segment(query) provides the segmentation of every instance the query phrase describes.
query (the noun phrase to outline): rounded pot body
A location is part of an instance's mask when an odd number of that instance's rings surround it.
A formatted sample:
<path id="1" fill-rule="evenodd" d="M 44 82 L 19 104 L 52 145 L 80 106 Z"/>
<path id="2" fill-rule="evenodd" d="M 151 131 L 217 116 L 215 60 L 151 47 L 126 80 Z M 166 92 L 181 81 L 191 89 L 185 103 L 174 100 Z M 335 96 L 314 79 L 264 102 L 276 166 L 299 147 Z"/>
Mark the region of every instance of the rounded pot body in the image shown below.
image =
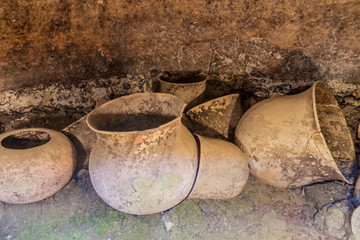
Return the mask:
<path id="1" fill-rule="evenodd" d="M 198 139 L 200 148 L 200 160 L 198 173 L 194 187 L 189 197 L 189 198 L 208 199 L 229 199 L 238 196 L 243 190 L 247 182 L 249 173 L 248 160 L 248 155 L 240 150 L 237 146 L 229 142 L 223 140 L 195 135 Z"/>
<path id="2" fill-rule="evenodd" d="M 355 239 L 359 239 L 360 237 L 360 207 L 358 207 L 352 212 L 351 219 L 351 224 L 352 232 L 355 236 Z"/>
<path id="3" fill-rule="evenodd" d="M 236 144 L 249 152 L 251 158 L 249 162 L 250 172 L 267 183 L 279 187 L 296 187 L 327 180 L 339 180 L 349 183 L 353 181 L 352 176 L 354 168 L 356 168 L 354 146 L 345 119 L 332 93 L 324 82 L 316 82 L 310 89 L 297 95 L 276 97 L 262 101 L 248 110 L 239 121 L 235 135 Z"/>
<path id="4" fill-rule="evenodd" d="M 12 204 L 20 204 L 36 202 L 51 196 L 65 186 L 71 178 L 76 165 L 76 151 L 71 141 L 63 134 L 54 130 L 39 128 L 30 128 L 28 129 L 21 129 L 8 132 L 0 135 L 0 201 Z"/>
<path id="5" fill-rule="evenodd" d="M 176 205 L 187 197 L 193 185 L 197 167 L 197 146 L 194 138 L 191 134 L 181 123 L 181 115 L 185 104 L 177 97 L 169 94 L 155 93 L 139 93 L 115 99 L 97 108 L 90 113 L 87 120 L 89 127 L 97 133 L 97 140 L 90 154 L 89 170 L 92 183 L 97 193 L 104 201 L 117 210 L 128 213 L 141 215 L 161 212 Z"/>
<path id="6" fill-rule="evenodd" d="M 163 74 L 159 75 L 158 79 L 160 83 L 160 92 L 172 94 L 178 97 L 184 101 L 187 106 L 185 107 L 188 109 L 197 105 L 202 102 L 203 102 L 205 94 L 207 77 L 206 73 L 200 73 L 198 74 L 191 74 L 183 76 L 179 76 L 176 74 L 171 75 L 171 74 L 167 75 Z"/>

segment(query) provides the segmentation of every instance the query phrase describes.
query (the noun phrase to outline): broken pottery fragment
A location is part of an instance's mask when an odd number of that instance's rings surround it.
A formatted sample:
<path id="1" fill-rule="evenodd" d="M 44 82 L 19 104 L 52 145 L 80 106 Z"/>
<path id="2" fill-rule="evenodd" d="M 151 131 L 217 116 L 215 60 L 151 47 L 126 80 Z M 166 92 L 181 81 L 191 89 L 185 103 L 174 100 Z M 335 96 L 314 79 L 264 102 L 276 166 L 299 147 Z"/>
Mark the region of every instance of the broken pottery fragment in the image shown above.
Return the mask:
<path id="1" fill-rule="evenodd" d="M 238 196 L 243 190 L 246 184 L 249 175 L 248 162 L 248 156 L 244 153 L 235 145 L 229 142 L 223 140 L 196 135 L 199 141 L 200 149 L 200 160 L 198 173 L 194 187 L 189 197 L 189 198 L 206 199 L 229 199 Z"/>
<path id="2" fill-rule="evenodd" d="M 88 168 L 89 157 L 91 152 L 92 148 L 96 141 L 96 133 L 90 129 L 86 122 L 87 114 L 81 118 L 68 126 L 61 131 L 73 142 L 73 143 L 77 151 L 77 167 L 76 165 L 77 170 L 84 168 Z M 96 107 L 98 107 L 110 100 L 106 98 L 102 98 L 97 102 Z"/>
<path id="3" fill-rule="evenodd" d="M 165 93 L 173 94 L 181 99 L 187 104 L 186 109 L 190 108 L 197 105 L 203 101 L 205 93 L 206 86 L 207 74 L 199 72 L 169 73 L 159 74 L 158 79 L 160 83 L 160 92 Z"/>
<path id="4" fill-rule="evenodd" d="M 20 204 L 36 202 L 44 199 L 50 197 L 66 185 L 71 178 L 76 165 L 76 151 L 71 141 L 63 134 L 53 130 L 41 128 L 30 128 L 11 131 L 0 135 L 0 201 L 13 204 Z"/>
<path id="5" fill-rule="evenodd" d="M 325 83 L 317 81 L 311 88 L 302 93 L 290 96 L 283 96 L 271 98 L 258 103 L 249 109 L 240 120 L 236 129 L 235 138 L 236 143 L 239 147 L 248 151 L 251 158 L 249 162 L 250 172 L 267 183 L 279 187 L 296 187 L 327 180 L 339 180 L 348 183 L 353 183 L 353 173 L 356 167 L 354 145 L 344 117 L 335 98 Z"/>
<path id="6" fill-rule="evenodd" d="M 116 99 L 108 102 L 92 111 L 87 118 L 88 125 L 97 134 L 97 140 L 90 154 L 89 167 L 90 178 L 97 193 L 107 204 L 120 211 L 139 215 L 156 213 L 164 211 L 178 204 L 187 197 L 194 183 L 198 163 L 197 154 L 197 146 L 194 138 L 188 130 L 181 124 L 181 117 L 185 105 L 183 101 L 174 95 L 159 93 L 138 93 Z"/>
<path id="7" fill-rule="evenodd" d="M 186 115 L 187 115 L 195 125 L 196 129 L 196 132 L 202 135 L 212 137 L 220 137 L 229 140 L 233 139 L 234 133 L 238 122 L 243 112 L 241 104 L 241 99 L 240 94 L 231 94 L 211 100 L 194 107 L 187 111 Z"/>
<path id="8" fill-rule="evenodd" d="M 77 170 L 84 168 L 88 168 L 89 157 L 91 150 L 93 146 L 96 141 L 96 134 L 90 129 L 86 123 L 87 114 L 85 116 L 63 129 L 62 131 L 73 143 L 78 153 L 77 166 L 76 165 Z"/>

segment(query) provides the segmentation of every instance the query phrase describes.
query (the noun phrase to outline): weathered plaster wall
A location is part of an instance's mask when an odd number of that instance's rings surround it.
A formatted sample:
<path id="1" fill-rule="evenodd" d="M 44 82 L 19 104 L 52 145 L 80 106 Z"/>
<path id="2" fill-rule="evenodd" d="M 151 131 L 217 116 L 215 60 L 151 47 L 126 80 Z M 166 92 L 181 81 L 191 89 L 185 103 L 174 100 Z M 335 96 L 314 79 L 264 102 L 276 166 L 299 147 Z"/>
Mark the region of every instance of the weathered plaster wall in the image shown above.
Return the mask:
<path id="1" fill-rule="evenodd" d="M 192 1 L 178 0 L 167 1 L 141 0 L 116 1 L 112 0 L 91 0 L 87 1 L 71 0 L 9 0 L 0 2 L 0 90 L 5 90 L 42 83 L 65 81 L 72 81 L 126 74 L 147 74 L 151 71 L 178 70 L 194 70 L 199 69 L 214 74 L 235 76 L 240 75 L 265 84 L 272 83 L 323 80 L 351 84 L 360 84 L 360 2 L 356 0 L 336 0 L 264 1 L 196 0 Z"/>

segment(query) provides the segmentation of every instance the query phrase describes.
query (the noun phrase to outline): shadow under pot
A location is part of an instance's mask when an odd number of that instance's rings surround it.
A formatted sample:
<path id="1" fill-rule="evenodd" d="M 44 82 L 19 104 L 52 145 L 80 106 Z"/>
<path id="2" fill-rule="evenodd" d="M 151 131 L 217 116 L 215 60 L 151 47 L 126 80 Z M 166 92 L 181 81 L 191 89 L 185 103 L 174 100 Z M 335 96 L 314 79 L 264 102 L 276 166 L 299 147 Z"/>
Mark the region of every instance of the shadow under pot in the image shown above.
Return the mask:
<path id="1" fill-rule="evenodd" d="M 89 165 L 90 178 L 97 193 L 107 204 L 120 211 L 127 213 L 141 215 L 161 212 L 175 206 L 187 197 L 194 183 L 197 167 L 197 147 L 194 137 L 181 123 L 181 116 L 185 105 L 182 100 L 173 95 L 160 93 L 140 93 L 122 97 L 108 102 L 92 111 L 87 118 L 87 122 L 90 128 L 96 132 L 97 140 L 90 154 Z"/>
<path id="2" fill-rule="evenodd" d="M 76 164 L 76 151 L 71 141 L 63 134 L 53 130 L 41 128 L 29 128 L 11 131 L 0 135 L 0 201 L 12 204 L 21 204 L 37 202 L 53 195 L 66 185 L 71 178 Z"/>
<path id="3" fill-rule="evenodd" d="M 207 74 L 203 73 L 196 73 L 190 72 L 180 73 L 174 72 L 176 73 L 168 73 L 160 74 L 158 78 L 160 85 L 160 92 L 172 94 L 178 97 L 184 101 L 186 105 L 186 109 L 189 109 L 203 102 L 205 95 L 207 76 Z"/>
<path id="4" fill-rule="evenodd" d="M 317 81 L 311 88 L 302 93 L 290 96 L 283 96 L 271 98 L 256 104 L 245 113 L 238 123 L 235 135 L 236 144 L 241 148 L 246 149 L 251 157 L 249 163 L 251 173 L 268 184 L 280 187 L 298 187 L 312 183 L 330 180 L 337 180 L 352 184 L 354 171 L 356 167 L 354 145 L 346 121 L 335 98 L 325 83 Z"/>

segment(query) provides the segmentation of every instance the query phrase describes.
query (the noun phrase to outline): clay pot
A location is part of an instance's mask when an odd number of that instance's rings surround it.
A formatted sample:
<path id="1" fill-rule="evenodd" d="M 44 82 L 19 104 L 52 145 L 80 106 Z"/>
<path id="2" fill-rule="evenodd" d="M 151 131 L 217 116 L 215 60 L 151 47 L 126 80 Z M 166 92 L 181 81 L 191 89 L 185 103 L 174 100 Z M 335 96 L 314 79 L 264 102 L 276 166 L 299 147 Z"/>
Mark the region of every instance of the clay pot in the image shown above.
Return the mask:
<path id="1" fill-rule="evenodd" d="M 194 131 L 202 135 L 213 137 L 218 137 L 223 138 L 229 140 L 233 139 L 235 130 L 238 122 L 243 112 L 241 104 L 241 99 L 240 94 L 231 94 L 211 100 L 194 107 L 187 111 L 186 115 L 194 124 Z"/>
<path id="2" fill-rule="evenodd" d="M 173 95 L 160 93 L 140 93 L 122 97 L 108 102 L 92 111 L 87 118 L 88 125 L 97 135 L 97 140 L 92 149 L 89 162 L 89 170 L 92 183 L 97 193 L 107 204 L 120 211 L 128 213 L 141 215 L 161 212 L 176 205 L 187 197 L 194 183 L 198 163 L 197 156 L 197 146 L 194 138 L 188 130 L 181 124 L 181 116 L 185 105 L 182 100 Z"/>
<path id="3" fill-rule="evenodd" d="M 207 74 L 203 73 L 193 73 L 171 73 L 161 74 L 157 77 L 160 83 L 160 92 L 172 94 L 178 97 L 184 101 L 186 105 L 186 109 L 188 109 L 199 104 L 199 103 L 203 102 L 205 94 L 206 84 L 207 78 Z"/>
<path id="4" fill-rule="evenodd" d="M 351 224 L 352 232 L 355 236 L 355 239 L 360 239 L 360 207 L 357 207 L 353 212 L 351 216 Z"/>
<path id="5" fill-rule="evenodd" d="M 198 173 L 194 187 L 189 197 L 189 198 L 208 199 L 229 199 L 238 196 L 243 190 L 247 182 L 249 173 L 248 164 L 248 156 L 244 153 L 235 145 L 229 142 L 223 140 L 195 135 L 197 136 L 200 148 L 200 160 Z"/>
<path id="6" fill-rule="evenodd" d="M 8 132 L 0 135 L 0 201 L 13 204 L 20 204 L 36 202 L 51 196 L 64 187 L 71 178 L 76 164 L 76 152 L 71 141 L 66 136 L 59 132 L 53 130 L 40 128 L 31 128 L 27 129 L 21 129 Z"/>
<path id="7" fill-rule="evenodd" d="M 279 187 L 296 187 L 327 180 L 339 180 L 348 183 L 353 183 L 353 172 L 356 167 L 354 147 L 352 139 L 344 117 L 333 95 L 324 82 L 316 82 L 311 88 L 304 92 L 296 95 L 275 97 L 258 103 L 248 110 L 239 121 L 235 135 L 235 141 L 238 146 L 247 150 L 251 157 L 250 164 L 250 172 L 267 183 Z"/>

